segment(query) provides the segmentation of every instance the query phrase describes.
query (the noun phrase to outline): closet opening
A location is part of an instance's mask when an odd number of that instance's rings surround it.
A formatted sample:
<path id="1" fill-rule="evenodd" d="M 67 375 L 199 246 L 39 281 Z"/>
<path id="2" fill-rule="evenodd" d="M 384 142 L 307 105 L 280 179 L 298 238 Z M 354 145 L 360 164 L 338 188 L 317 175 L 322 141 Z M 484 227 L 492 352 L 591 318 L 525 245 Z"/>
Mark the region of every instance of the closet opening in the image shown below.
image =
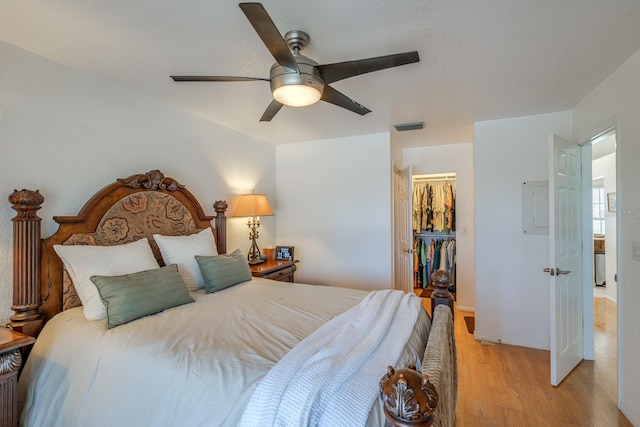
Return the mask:
<path id="1" fill-rule="evenodd" d="M 455 211 L 456 189 L 456 173 L 442 173 L 437 174 L 416 175 L 412 176 L 412 189 L 413 211 L 412 217 L 414 265 L 413 274 L 413 283 L 415 292 L 424 297 L 430 297 L 434 288 L 431 282 L 431 277 L 437 270 L 447 270 L 451 276 L 451 285 L 449 290 L 456 299 L 456 216 Z"/>

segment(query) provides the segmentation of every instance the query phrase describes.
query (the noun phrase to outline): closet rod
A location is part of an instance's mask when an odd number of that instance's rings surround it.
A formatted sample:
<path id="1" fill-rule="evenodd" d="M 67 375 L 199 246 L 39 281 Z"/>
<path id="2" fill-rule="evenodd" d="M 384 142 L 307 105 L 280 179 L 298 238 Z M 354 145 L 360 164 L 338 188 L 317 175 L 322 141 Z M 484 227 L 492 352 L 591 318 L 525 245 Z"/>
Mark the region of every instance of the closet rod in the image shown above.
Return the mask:
<path id="1" fill-rule="evenodd" d="M 455 231 L 450 231 L 452 232 L 414 232 L 414 237 L 430 237 L 439 238 L 444 237 L 455 238 L 456 236 Z"/>
<path id="2" fill-rule="evenodd" d="M 413 182 L 424 181 L 450 180 L 456 180 L 456 173 L 443 173 L 441 174 L 437 174 L 415 175 L 412 176 Z"/>
<path id="3" fill-rule="evenodd" d="M 416 183 L 424 183 L 442 181 L 455 181 L 456 177 L 444 177 L 440 178 L 424 178 L 414 179 L 413 181 L 414 185 Z"/>

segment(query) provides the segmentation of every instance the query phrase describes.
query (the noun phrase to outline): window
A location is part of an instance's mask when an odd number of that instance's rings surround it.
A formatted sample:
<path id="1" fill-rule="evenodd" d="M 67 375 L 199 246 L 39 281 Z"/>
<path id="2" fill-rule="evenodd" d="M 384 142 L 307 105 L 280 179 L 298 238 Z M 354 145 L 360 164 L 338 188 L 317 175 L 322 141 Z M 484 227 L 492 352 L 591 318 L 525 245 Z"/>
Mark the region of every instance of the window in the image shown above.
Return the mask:
<path id="1" fill-rule="evenodd" d="M 594 186 L 592 189 L 593 219 L 593 234 L 605 234 L 605 225 L 606 203 L 607 203 L 605 195 L 603 186 Z"/>

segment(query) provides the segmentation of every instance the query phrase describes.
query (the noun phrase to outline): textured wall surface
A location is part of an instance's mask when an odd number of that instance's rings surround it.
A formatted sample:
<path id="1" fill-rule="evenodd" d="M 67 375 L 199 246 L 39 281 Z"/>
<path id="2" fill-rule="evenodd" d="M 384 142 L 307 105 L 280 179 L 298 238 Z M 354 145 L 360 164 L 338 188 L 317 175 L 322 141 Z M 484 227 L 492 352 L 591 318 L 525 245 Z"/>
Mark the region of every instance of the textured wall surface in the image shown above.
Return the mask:
<path id="1" fill-rule="evenodd" d="M 6 199 L 14 188 L 39 189 L 46 199 L 39 215 L 43 220 L 43 238 L 51 234 L 58 228 L 51 218 L 55 215 L 76 215 L 87 200 L 101 188 L 120 178 L 157 169 L 181 182 L 200 200 L 207 214 L 214 215 L 213 202 L 220 199 L 229 201 L 231 215 L 238 195 L 255 190 L 275 199 L 275 147 L 197 117 L 187 114 L 167 105 L 109 82 L 85 74 L 0 42 L 0 193 L 3 199 L 0 203 L 0 324 L 4 324 L 11 314 L 12 288 L 12 219 L 14 212 Z M 233 218 L 228 221 L 228 248 L 247 250 L 249 246 L 246 219 Z M 270 217 L 264 218 L 261 230 L 261 242 L 275 244 L 275 220 Z"/>

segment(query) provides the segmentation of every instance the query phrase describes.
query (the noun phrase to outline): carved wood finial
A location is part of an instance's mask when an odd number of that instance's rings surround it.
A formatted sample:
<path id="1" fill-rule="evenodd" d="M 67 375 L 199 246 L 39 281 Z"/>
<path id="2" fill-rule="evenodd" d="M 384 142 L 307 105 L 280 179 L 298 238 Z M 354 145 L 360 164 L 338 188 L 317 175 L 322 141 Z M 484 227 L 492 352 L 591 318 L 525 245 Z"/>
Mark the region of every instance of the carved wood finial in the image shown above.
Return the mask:
<path id="1" fill-rule="evenodd" d="M 122 182 L 125 186 L 136 189 L 139 188 L 155 190 L 161 189 L 173 192 L 183 188 L 185 186 L 179 183 L 175 179 L 167 177 L 159 170 L 153 170 L 145 174 L 139 174 L 130 176 L 130 177 L 117 179 L 117 181 Z"/>
<path id="2" fill-rule="evenodd" d="M 438 403 L 437 391 L 426 375 L 423 375 L 417 371 L 413 363 L 406 368 L 395 371 L 390 365 L 387 369 L 387 373 L 380 380 L 381 395 L 384 405 L 384 411 L 387 419 L 393 426 L 414 427 L 430 427 L 434 420 L 433 415 Z"/>
<path id="3" fill-rule="evenodd" d="M 440 297 L 446 297 L 447 294 L 449 294 L 448 288 L 449 288 L 451 281 L 451 277 L 449 272 L 445 270 L 439 270 L 432 274 L 431 278 L 432 282 L 436 288 L 433 293 Z"/>
<path id="4" fill-rule="evenodd" d="M 453 296 L 448 290 L 451 284 L 451 276 L 449 272 L 445 270 L 438 270 L 431 276 L 431 280 L 435 288 L 431 295 L 431 308 L 433 313 L 436 306 L 443 304 L 448 305 L 450 308 L 453 315 L 454 312 L 454 300 Z"/>
<path id="5" fill-rule="evenodd" d="M 226 211 L 228 207 L 228 205 L 226 201 L 219 200 L 214 202 L 213 207 L 218 217 L 224 217 Z"/>
<path id="6" fill-rule="evenodd" d="M 29 190 L 23 189 L 19 191 L 19 190 L 14 189 L 14 192 L 8 197 L 9 201 L 13 204 L 36 205 L 41 205 L 44 201 L 44 196 L 39 193 L 39 190 Z"/>

